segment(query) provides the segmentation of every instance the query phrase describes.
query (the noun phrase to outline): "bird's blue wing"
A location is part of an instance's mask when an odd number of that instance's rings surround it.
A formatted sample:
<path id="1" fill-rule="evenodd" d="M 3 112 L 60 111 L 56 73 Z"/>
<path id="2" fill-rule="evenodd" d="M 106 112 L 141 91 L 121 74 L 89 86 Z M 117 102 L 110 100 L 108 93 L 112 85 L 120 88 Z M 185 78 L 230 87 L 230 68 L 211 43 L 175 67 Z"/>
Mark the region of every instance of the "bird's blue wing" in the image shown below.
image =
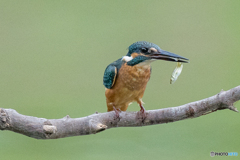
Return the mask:
<path id="1" fill-rule="evenodd" d="M 105 69 L 105 70 L 103 78 L 103 83 L 105 87 L 109 89 L 112 88 L 115 82 L 117 74 L 117 67 L 111 64 Z"/>

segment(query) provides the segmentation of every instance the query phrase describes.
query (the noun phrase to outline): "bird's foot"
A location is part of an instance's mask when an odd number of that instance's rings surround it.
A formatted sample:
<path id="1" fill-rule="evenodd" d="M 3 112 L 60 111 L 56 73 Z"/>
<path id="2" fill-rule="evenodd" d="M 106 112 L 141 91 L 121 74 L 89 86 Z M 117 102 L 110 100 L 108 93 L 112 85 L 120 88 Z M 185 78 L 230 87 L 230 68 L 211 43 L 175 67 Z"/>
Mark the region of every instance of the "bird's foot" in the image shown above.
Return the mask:
<path id="1" fill-rule="evenodd" d="M 140 108 L 141 108 L 139 112 L 137 113 L 137 117 L 139 120 L 140 118 L 143 123 L 146 118 L 147 117 L 145 109 L 141 103 Z"/>
<path id="2" fill-rule="evenodd" d="M 119 119 L 120 121 L 120 115 L 118 114 L 122 111 L 120 109 L 116 109 L 114 106 L 113 109 L 115 112 L 115 116 L 116 118 L 114 119 Z"/>

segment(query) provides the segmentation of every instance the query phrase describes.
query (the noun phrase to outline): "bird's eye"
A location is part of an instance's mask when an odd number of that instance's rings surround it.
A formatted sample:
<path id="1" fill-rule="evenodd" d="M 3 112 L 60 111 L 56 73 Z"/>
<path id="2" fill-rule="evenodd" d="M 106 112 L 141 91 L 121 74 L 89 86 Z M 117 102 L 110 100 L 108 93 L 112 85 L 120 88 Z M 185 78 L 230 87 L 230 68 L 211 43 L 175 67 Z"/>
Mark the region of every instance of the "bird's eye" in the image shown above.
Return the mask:
<path id="1" fill-rule="evenodd" d="M 141 49 L 142 53 L 144 53 L 148 52 L 148 49 L 147 48 L 143 48 Z"/>

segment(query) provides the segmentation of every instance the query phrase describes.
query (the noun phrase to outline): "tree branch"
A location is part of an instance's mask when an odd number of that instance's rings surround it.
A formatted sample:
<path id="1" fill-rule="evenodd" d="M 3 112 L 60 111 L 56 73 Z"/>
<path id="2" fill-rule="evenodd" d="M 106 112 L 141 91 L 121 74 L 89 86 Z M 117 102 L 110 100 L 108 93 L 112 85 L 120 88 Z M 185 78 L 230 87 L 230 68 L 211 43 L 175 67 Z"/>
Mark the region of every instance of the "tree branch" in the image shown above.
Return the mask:
<path id="1" fill-rule="evenodd" d="M 237 108 L 233 107 L 233 103 L 240 100 L 240 85 L 234 88 L 227 91 L 222 91 L 216 95 L 199 101 L 189 103 L 181 106 L 161 109 L 153 110 L 146 111 L 146 119 L 137 119 L 139 112 L 121 112 L 119 118 L 116 119 L 115 112 L 100 113 L 96 113 L 92 115 L 86 117 L 78 118 L 71 118 L 67 116 L 61 119 L 48 119 L 22 115 L 12 109 L 6 109 L 0 108 L 0 130 L 8 130 L 22 134 L 33 138 L 40 139 L 52 139 L 68 137 L 73 136 L 93 134 L 112 128 L 117 127 L 134 127 L 143 126 L 173 122 L 189 118 L 193 118 L 208 114 L 218 110 L 229 109 L 233 111 L 238 112 Z"/>

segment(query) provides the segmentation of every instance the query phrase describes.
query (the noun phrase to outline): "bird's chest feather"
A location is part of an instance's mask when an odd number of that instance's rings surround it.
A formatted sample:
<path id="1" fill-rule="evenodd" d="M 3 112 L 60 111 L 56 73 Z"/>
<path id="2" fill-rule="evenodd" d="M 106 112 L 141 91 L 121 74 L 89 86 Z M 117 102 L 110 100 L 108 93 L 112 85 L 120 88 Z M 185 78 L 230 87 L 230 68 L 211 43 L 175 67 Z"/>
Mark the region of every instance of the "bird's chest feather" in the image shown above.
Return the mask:
<path id="1" fill-rule="evenodd" d="M 120 85 L 119 87 L 127 88 L 129 90 L 136 90 L 140 91 L 141 90 L 145 90 L 146 85 L 150 78 L 151 70 L 151 69 L 150 65 L 140 65 L 130 66 L 125 63 L 121 68 L 120 67 L 119 74 L 117 80 L 118 82 L 115 83 L 120 83 Z"/>
<path id="2" fill-rule="evenodd" d="M 113 88 L 109 89 L 106 89 L 105 93 L 107 100 L 107 106 L 111 108 L 113 104 L 114 104 L 116 108 L 121 108 L 121 110 L 125 110 L 128 108 L 123 108 L 128 106 L 130 102 L 136 101 L 140 101 L 143 96 L 147 83 L 149 80 L 151 72 L 151 68 L 150 65 L 146 66 L 134 65 L 136 66 L 128 66 L 127 64 L 123 64 L 123 66 L 119 69 L 115 84 L 114 84 Z"/>

